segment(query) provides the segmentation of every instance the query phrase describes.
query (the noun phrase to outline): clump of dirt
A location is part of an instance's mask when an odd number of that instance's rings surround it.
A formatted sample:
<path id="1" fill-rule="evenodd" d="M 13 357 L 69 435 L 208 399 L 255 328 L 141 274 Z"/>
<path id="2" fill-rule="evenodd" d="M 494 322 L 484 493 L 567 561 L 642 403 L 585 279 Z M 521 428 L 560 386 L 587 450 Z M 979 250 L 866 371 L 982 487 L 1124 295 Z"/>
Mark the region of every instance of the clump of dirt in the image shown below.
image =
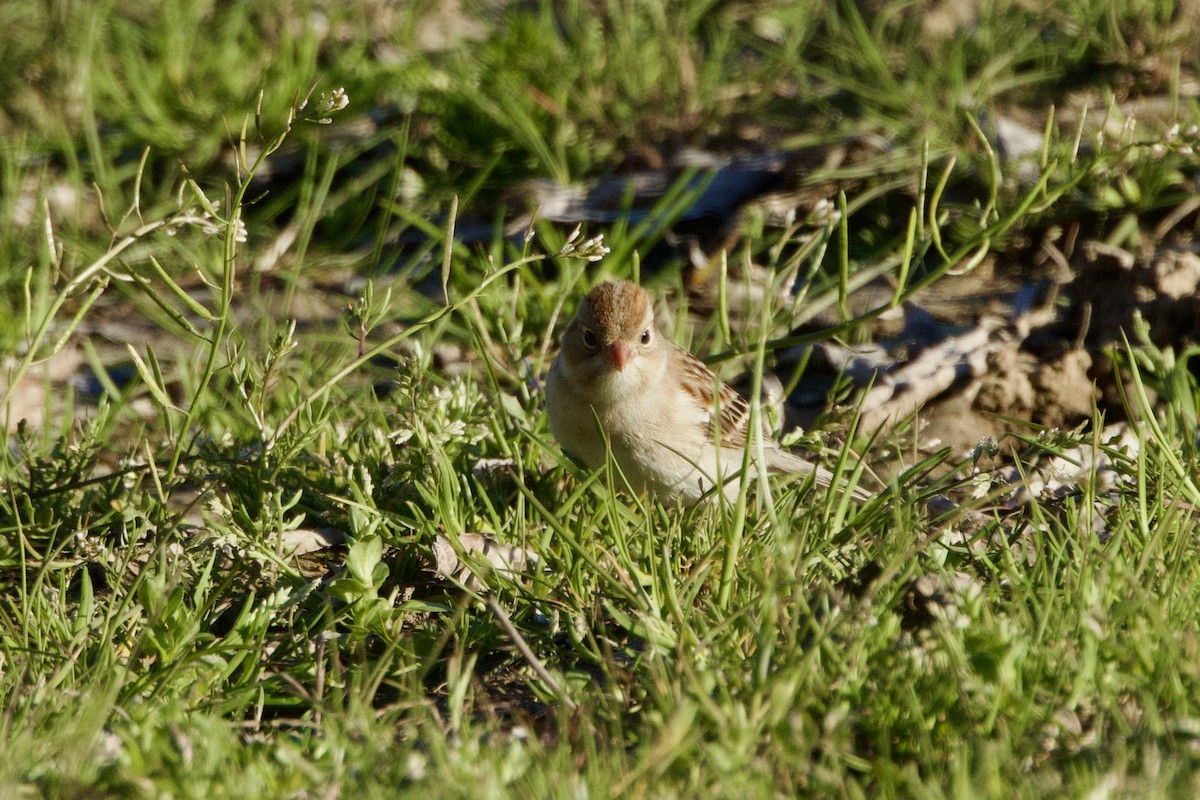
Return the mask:
<path id="1" fill-rule="evenodd" d="M 995 351 L 988 357 L 988 372 L 981 376 L 972 407 L 979 413 L 1028 419 L 1046 427 L 1072 427 L 1091 416 L 1093 404 L 1097 394 L 1090 372 L 1093 361 L 1089 353 L 1081 349 L 1066 350 L 1056 358 L 1041 360 L 1014 347 Z"/>
<path id="2" fill-rule="evenodd" d="M 1030 417 L 1049 427 L 1068 428 L 1091 418 L 1097 394 L 1096 386 L 1090 376 L 1093 363 L 1091 355 L 1083 349 L 1072 349 L 1064 352 L 1057 358 L 1036 363 L 1033 374 L 1033 383 L 1036 400 Z"/>
<path id="3" fill-rule="evenodd" d="M 1029 428 L 1029 424 L 1051 428 L 1073 428 L 1090 419 L 1097 390 L 1089 374 L 1092 363 L 1091 355 L 1082 350 L 1066 351 L 1056 358 L 1043 361 L 1015 347 L 1006 347 L 988 355 L 986 372 L 960 389 L 927 404 L 921 411 L 919 436 L 925 450 L 949 445 L 957 452 L 967 452 L 986 439 Z"/>
<path id="4" fill-rule="evenodd" d="M 1020 412 L 1023 416 L 1031 411 L 1038 400 L 1032 378 L 1031 359 L 1025 357 L 1015 348 L 1006 348 L 991 354 L 987 359 L 988 372 L 981 377 L 972 407 L 984 413 L 1005 413 Z"/>
<path id="5" fill-rule="evenodd" d="M 1176 237 L 1173 241 L 1136 253 L 1099 242 L 1086 242 L 1071 259 L 1073 278 L 1063 285 L 1063 297 L 1067 302 L 1059 330 L 1063 336 L 1078 336 L 1082 331 L 1084 344 L 1094 349 L 1123 344 L 1122 334 L 1131 335 L 1137 315 L 1147 323 L 1152 341 L 1159 346 L 1180 344 L 1197 339 L 1200 317 L 1200 257 L 1186 237 Z"/>

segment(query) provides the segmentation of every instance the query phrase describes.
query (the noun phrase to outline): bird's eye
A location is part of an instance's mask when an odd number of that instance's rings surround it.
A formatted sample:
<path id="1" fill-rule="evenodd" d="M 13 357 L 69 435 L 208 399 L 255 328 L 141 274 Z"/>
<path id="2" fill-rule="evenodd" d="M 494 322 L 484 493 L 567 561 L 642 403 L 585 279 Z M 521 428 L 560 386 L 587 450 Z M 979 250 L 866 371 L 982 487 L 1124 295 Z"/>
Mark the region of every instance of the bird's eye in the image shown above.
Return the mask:
<path id="1" fill-rule="evenodd" d="M 646 329 L 641 335 L 640 340 L 642 345 L 649 345 L 652 337 L 650 329 Z"/>
<path id="2" fill-rule="evenodd" d="M 596 335 L 591 329 L 584 329 L 582 336 L 585 346 L 590 349 L 594 349 L 598 347 L 599 343 Z"/>

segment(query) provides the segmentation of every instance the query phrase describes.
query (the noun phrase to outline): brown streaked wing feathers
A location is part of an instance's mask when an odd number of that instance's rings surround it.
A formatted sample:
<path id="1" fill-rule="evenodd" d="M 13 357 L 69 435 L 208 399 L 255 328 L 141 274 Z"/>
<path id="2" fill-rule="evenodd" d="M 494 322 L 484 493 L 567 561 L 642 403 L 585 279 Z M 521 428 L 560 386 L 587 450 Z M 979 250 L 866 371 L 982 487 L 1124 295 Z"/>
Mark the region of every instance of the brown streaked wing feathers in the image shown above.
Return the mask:
<path id="1" fill-rule="evenodd" d="M 715 439 L 719 432 L 721 446 L 740 447 L 745 445 L 750 414 L 750 405 L 742 396 L 725 384 L 718 382 L 713 372 L 702 362 L 684 349 L 672 344 L 680 358 L 673 362 L 680 365 L 682 386 L 693 394 L 709 413 L 708 435 Z M 719 393 L 719 398 L 714 395 L 714 389 Z M 719 417 L 715 412 L 719 408 Z"/>

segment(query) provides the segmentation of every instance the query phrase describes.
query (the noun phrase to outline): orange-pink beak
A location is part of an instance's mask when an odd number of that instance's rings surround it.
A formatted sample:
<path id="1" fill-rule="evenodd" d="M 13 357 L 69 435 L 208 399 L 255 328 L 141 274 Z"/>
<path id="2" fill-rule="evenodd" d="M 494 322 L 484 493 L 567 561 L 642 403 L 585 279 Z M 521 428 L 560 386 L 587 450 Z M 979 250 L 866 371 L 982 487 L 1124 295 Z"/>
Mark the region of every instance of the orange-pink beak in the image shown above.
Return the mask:
<path id="1" fill-rule="evenodd" d="M 633 356 L 633 350 L 628 343 L 621 341 L 616 341 L 606 349 L 605 354 L 608 361 L 616 370 L 623 371 L 625 367 Z"/>

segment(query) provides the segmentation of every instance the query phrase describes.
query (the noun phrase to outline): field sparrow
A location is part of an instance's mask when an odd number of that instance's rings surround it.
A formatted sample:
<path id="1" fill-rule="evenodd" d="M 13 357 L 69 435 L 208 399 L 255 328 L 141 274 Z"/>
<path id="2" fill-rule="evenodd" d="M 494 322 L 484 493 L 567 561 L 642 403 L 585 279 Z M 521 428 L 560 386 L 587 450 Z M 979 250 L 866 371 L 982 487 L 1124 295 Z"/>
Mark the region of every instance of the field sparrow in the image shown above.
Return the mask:
<path id="1" fill-rule="evenodd" d="M 691 504 L 707 494 L 720 480 L 726 497 L 735 500 L 747 440 L 750 407 L 746 400 L 718 380 L 702 362 L 663 336 L 655 326 L 650 299 L 643 289 L 630 281 L 601 283 L 587 295 L 563 337 L 560 351 L 550 371 L 547 386 L 547 406 L 551 431 L 565 450 L 594 469 L 604 466 L 606 458 L 605 436 L 614 460 L 633 488 L 652 491 L 666 502 L 678 497 Z M 834 476 L 824 469 L 781 449 L 764 430 L 763 450 L 768 472 L 813 475 L 818 485 L 833 486 Z M 864 490 L 854 489 L 854 497 L 861 501 L 869 498 Z"/>

